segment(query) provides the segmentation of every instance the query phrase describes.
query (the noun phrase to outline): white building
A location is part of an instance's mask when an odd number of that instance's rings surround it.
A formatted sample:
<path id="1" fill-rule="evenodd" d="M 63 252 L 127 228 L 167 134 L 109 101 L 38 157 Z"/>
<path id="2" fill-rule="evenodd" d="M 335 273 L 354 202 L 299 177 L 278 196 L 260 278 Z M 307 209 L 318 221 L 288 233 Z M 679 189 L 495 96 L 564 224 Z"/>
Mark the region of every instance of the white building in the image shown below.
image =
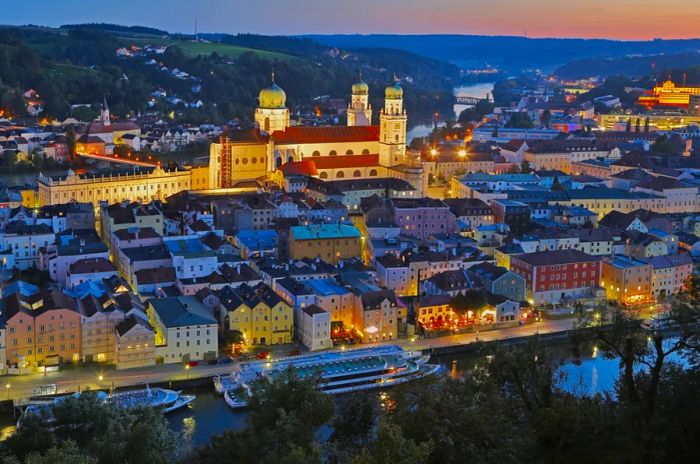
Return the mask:
<path id="1" fill-rule="evenodd" d="M 303 307 L 298 310 L 297 338 L 311 351 L 326 349 L 333 347 L 330 336 L 331 326 L 331 316 L 329 312 L 314 304 L 309 306 Z"/>

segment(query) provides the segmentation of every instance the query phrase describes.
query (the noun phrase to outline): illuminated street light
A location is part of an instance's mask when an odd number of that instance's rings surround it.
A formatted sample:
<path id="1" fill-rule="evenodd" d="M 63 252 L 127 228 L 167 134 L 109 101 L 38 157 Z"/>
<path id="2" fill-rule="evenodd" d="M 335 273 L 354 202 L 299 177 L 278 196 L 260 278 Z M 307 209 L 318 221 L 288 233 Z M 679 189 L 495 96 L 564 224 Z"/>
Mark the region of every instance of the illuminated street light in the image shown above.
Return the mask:
<path id="1" fill-rule="evenodd" d="M 190 366 L 187 362 L 185 365 L 186 375 L 186 379 L 188 380 L 189 378 L 189 374 Z"/>

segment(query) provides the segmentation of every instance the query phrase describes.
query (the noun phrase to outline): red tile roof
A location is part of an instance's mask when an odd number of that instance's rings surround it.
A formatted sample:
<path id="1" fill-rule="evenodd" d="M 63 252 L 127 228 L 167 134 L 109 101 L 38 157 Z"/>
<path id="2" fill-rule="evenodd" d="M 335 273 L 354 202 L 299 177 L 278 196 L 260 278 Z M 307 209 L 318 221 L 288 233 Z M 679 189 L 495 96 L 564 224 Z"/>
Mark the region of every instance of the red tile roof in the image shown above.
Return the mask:
<path id="1" fill-rule="evenodd" d="M 301 160 L 303 161 L 293 162 L 289 162 L 284 164 L 280 168 L 285 176 L 298 175 L 304 175 L 313 176 L 318 175 L 317 167 L 312 159 Z"/>
<path id="2" fill-rule="evenodd" d="M 353 168 L 362 167 L 370 167 L 379 165 L 379 154 L 370 154 L 368 155 L 350 155 L 317 157 L 313 157 L 312 160 L 318 170 L 328 169 Z"/>
<path id="3" fill-rule="evenodd" d="M 339 126 L 317 127 L 290 127 L 283 131 L 276 131 L 271 135 L 276 144 L 309 143 L 319 143 L 377 141 L 379 140 L 379 126 Z"/>

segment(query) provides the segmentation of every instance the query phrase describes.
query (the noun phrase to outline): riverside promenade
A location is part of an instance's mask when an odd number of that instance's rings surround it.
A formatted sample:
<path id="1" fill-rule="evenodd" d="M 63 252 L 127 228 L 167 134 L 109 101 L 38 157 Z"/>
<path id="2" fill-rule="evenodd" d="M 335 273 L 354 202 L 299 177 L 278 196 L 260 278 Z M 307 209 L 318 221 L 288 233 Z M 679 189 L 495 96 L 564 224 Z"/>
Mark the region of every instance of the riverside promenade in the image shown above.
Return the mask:
<path id="1" fill-rule="evenodd" d="M 74 367 L 68 366 L 57 372 L 19 376 L 0 376 L 0 400 L 17 400 L 31 396 L 36 388 L 55 383 L 60 394 L 78 391 L 142 386 L 148 384 L 168 384 L 172 382 L 174 387 L 193 383 L 197 380 L 206 383 L 208 379 L 216 375 L 225 375 L 231 372 L 235 364 L 209 365 L 203 363 L 186 370 L 183 363 L 157 365 L 152 367 L 125 370 L 119 371 L 110 366 L 95 365 Z M 576 321 L 575 317 L 555 320 L 546 320 L 521 326 L 432 338 L 418 339 L 413 342 L 407 339 L 393 340 L 389 342 L 414 350 L 458 351 L 460 346 L 467 345 L 478 342 L 491 342 L 518 338 L 541 334 L 565 333 L 572 328 Z M 290 348 L 286 345 L 283 349 L 272 350 L 273 357 L 276 353 L 283 355 Z"/>

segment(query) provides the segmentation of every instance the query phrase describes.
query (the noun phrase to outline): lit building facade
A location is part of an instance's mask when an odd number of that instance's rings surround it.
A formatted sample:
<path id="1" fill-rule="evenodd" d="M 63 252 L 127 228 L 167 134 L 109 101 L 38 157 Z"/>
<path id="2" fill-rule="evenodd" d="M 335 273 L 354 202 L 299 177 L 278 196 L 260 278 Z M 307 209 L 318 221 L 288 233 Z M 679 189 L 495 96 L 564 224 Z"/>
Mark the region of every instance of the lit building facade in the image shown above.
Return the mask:
<path id="1" fill-rule="evenodd" d="M 286 107 L 286 92 L 273 81 L 273 83 L 259 93 L 259 104 L 254 113 L 256 129 L 247 131 L 230 131 L 210 146 L 209 188 L 235 188 L 252 180 L 273 175 L 286 164 L 310 160 L 314 165 L 309 174 L 330 180 L 356 178 L 393 177 L 405 180 L 418 190 L 422 189 L 423 171 L 419 161 L 406 154 L 406 131 L 407 117 L 403 104 L 403 91 L 398 81 L 385 88 L 385 105 L 379 115 L 379 126 L 371 124 L 372 110 L 369 104 L 368 85 L 362 81 L 353 86 L 347 126 L 312 127 L 290 126 L 289 111 Z"/>
<path id="2" fill-rule="evenodd" d="M 39 202 L 40 206 L 65 203 L 72 201 L 92 203 L 96 208 L 102 200 L 111 203 L 126 201 L 147 202 L 157 199 L 161 200 L 180 191 L 191 189 L 191 174 L 189 170 L 164 171 L 160 166 L 149 172 L 124 174 L 120 173 L 113 173 L 108 175 L 88 174 L 82 174 L 78 175 L 69 170 L 67 176 L 45 176 L 40 174 L 38 178 Z"/>
<path id="3" fill-rule="evenodd" d="M 604 258 L 602 268 L 602 273 L 601 286 L 606 289 L 606 299 L 616 301 L 622 304 L 629 305 L 645 303 L 652 300 L 652 265 L 646 262 L 625 256 L 621 255 L 616 255 L 610 258 Z"/>
<path id="4" fill-rule="evenodd" d="M 661 85 L 657 85 L 650 91 L 642 95 L 638 99 L 638 104 L 651 108 L 658 106 L 689 107 L 691 95 L 700 95 L 700 87 L 694 86 L 676 86 L 673 81 L 667 80 Z"/>

